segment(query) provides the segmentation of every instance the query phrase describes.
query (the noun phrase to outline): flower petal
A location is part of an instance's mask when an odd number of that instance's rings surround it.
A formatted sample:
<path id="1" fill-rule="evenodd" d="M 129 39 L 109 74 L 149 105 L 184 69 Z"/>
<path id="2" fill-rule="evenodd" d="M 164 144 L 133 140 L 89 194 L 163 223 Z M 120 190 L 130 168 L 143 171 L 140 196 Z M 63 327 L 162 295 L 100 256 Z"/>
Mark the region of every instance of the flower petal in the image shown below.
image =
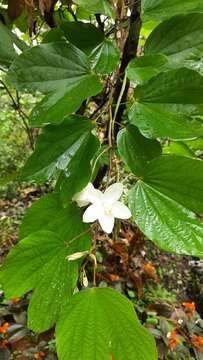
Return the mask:
<path id="1" fill-rule="evenodd" d="M 116 201 L 112 206 L 112 212 L 115 218 L 122 219 L 129 219 L 132 215 L 128 207 L 122 203 L 118 201 Z"/>
<path id="2" fill-rule="evenodd" d="M 90 193 L 94 190 L 95 190 L 93 185 L 92 183 L 88 183 L 86 187 L 80 192 L 75 194 L 72 199 L 74 201 L 76 201 L 78 206 L 81 207 L 88 205 L 90 202 L 90 198 L 89 200 Z"/>
<path id="3" fill-rule="evenodd" d="M 99 209 L 97 205 L 93 204 L 89 206 L 85 211 L 83 215 L 83 222 L 87 223 L 91 223 L 97 220 L 99 215 L 100 215 Z"/>
<path id="4" fill-rule="evenodd" d="M 110 233 L 112 232 L 114 225 L 115 220 L 113 216 L 111 215 L 106 215 L 104 212 L 102 215 L 101 213 L 98 219 L 101 226 L 103 230 L 104 231 L 109 234 Z"/>
<path id="5" fill-rule="evenodd" d="M 101 205 L 102 200 L 104 195 L 103 194 L 100 190 L 96 189 L 91 189 L 93 190 L 89 191 L 88 197 L 89 201 L 93 204 L 98 204 L 100 203 Z"/>
<path id="6" fill-rule="evenodd" d="M 115 183 L 108 187 L 104 193 L 104 200 L 110 203 L 112 203 L 120 199 L 121 196 L 123 191 L 123 185 L 120 183 Z"/>

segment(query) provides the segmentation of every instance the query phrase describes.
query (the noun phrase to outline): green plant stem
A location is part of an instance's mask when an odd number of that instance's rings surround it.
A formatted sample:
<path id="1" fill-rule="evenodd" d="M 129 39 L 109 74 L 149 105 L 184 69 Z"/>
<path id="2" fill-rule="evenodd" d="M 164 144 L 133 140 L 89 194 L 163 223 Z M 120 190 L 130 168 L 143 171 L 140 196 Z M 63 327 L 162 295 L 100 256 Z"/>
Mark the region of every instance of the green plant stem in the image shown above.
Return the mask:
<path id="1" fill-rule="evenodd" d="M 123 96 L 123 95 L 125 91 L 127 80 L 127 73 L 125 72 L 124 78 L 122 84 L 121 90 L 116 105 L 113 118 L 112 120 L 111 131 L 111 136 L 113 140 L 114 142 L 115 140 L 115 135 L 114 137 L 115 129 L 115 123 L 119 108 L 120 107 Z"/>
<path id="2" fill-rule="evenodd" d="M 95 161 L 92 167 L 92 173 L 93 175 L 98 161 L 103 154 L 108 151 L 109 151 L 110 147 L 109 146 L 107 147 L 99 154 L 95 160 Z"/>

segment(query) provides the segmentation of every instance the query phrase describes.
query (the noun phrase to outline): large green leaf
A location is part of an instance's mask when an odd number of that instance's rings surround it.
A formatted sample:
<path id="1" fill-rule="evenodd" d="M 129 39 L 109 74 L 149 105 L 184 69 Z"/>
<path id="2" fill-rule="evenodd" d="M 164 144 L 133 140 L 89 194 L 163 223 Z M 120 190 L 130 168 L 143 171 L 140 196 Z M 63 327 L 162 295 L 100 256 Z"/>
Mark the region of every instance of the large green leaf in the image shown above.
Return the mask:
<path id="1" fill-rule="evenodd" d="M 78 22 L 64 22 L 59 28 L 63 36 L 71 43 L 81 50 L 89 55 L 92 51 L 94 49 L 100 44 L 104 41 L 104 34 L 97 28 L 92 24 L 91 23 L 87 23 L 76 21 Z"/>
<path id="2" fill-rule="evenodd" d="M 107 0 L 74 0 L 74 2 L 78 5 L 91 12 L 95 14 L 103 14 L 110 17 L 114 18 L 115 16 L 115 11 L 113 7 L 111 6 L 109 1 Z"/>
<path id="3" fill-rule="evenodd" d="M 90 162 L 98 148 L 99 143 L 96 137 L 91 133 L 93 126 L 89 120 L 79 115 L 70 115 L 59 125 L 49 125 L 44 128 L 36 143 L 36 149 L 28 160 L 23 169 L 21 175 L 22 179 L 31 180 L 35 180 L 38 182 L 43 182 L 51 178 L 58 170 L 65 170 L 68 186 L 69 198 L 76 192 L 80 191 L 83 186 L 87 183 L 91 173 Z"/>
<path id="4" fill-rule="evenodd" d="M 59 225 L 55 219 L 56 226 L 52 225 L 52 231 L 46 230 L 37 231 L 29 235 L 18 243 L 10 252 L 0 272 L 0 280 L 5 292 L 6 298 L 11 298 L 21 296 L 30 290 L 34 290 L 29 306 L 28 313 L 28 326 L 34 331 L 40 332 L 45 331 L 54 325 L 64 307 L 68 301 L 76 284 L 78 273 L 78 266 L 77 261 L 69 262 L 66 260 L 67 255 L 80 251 L 88 250 L 90 247 L 90 240 L 89 229 L 81 220 L 80 211 L 73 205 L 71 205 L 64 210 L 63 217 L 66 213 L 66 228 L 68 229 L 59 235 L 58 231 Z M 55 213 L 52 214 L 52 220 L 62 215 L 56 206 Z M 46 215 L 42 214 L 37 214 L 45 219 Z M 31 223 L 30 228 L 35 220 L 30 218 Z M 46 208 L 42 209 L 45 213 Z M 32 228 L 36 229 L 35 224 Z"/>
<path id="5" fill-rule="evenodd" d="M 148 139 L 141 135 L 139 131 L 135 126 L 130 125 L 124 129 L 119 132 L 117 139 L 118 150 L 120 155 L 122 159 L 129 167 L 135 175 L 142 175 L 148 161 L 161 154 L 161 147 L 158 141 Z"/>
<path id="6" fill-rule="evenodd" d="M 162 23 L 157 27 L 153 31 L 150 35 L 146 42 L 145 47 L 145 54 L 149 54 L 162 53 L 168 56 L 171 62 L 177 66 L 190 65 L 191 61 L 188 62 L 187 60 L 191 60 L 195 63 L 196 60 L 198 64 L 199 59 L 203 53 L 203 13 L 195 13 L 184 15 L 176 16 Z"/>
<path id="7" fill-rule="evenodd" d="M 191 210 L 198 213 L 203 213 L 203 161 L 199 160 L 191 159 L 186 157 L 176 156 L 170 156 L 166 155 L 166 156 L 159 157 L 154 159 L 148 163 L 144 170 L 144 181 L 155 189 L 185 206 Z"/>
<path id="8" fill-rule="evenodd" d="M 157 360 L 157 355 L 154 340 L 148 332 L 139 322 L 135 313 L 132 305 L 128 299 L 114 290 L 109 288 L 93 288 L 74 295 L 59 321 L 56 328 L 56 333 L 57 349 L 59 360 L 90 360 L 94 359 L 101 360 L 110 360 L 113 356 L 115 360 Z"/>
<path id="9" fill-rule="evenodd" d="M 136 88 L 135 96 L 138 100 L 142 102 L 153 103 L 172 103 L 179 104 L 203 104 L 203 77 L 195 71 L 189 69 L 183 68 L 182 69 L 172 70 L 161 73 L 154 77 L 145 84 Z"/>
<path id="10" fill-rule="evenodd" d="M 77 83 L 70 84 L 68 87 L 64 86 L 49 95 L 45 96 L 42 101 L 35 106 L 31 114 L 30 122 L 33 127 L 39 127 L 45 124 L 52 123 L 54 124 L 61 123 L 64 119 L 66 115 L 72 113 L 80 107 L 81 103 L 88 97 L 97 94 L 102 89 L 100 84 L 96 75 L 92 74 L 93 75 L 87 75 L 80 78 Z"/>
<path id="11" fill-rule="evenodd" d="M 189 13 L 194 11 L 203 12 L 203 5 L 202 0 L 189 0 L 185 1 L 179 0 L 143 0 L 142 3 L 142 17 L 144 21 L 152 20 L 155 19 L 159 21 L 166 19 L 179 14 Z"/>
<path id="12" fill-rule="evenodd" d="M 38 201 L 35 201 L 32 205 L 27 211 L 24 217 L 20 227 L 20 240 L 35 232 L 42 230 L 54 231 L 57 235 L 65 240 L 68 235 L 69 231 L 69 227 L 67 225 L 67 219 L 70 214 L 70 207 L 64 208 L 61 203 L 59 194 L 55 193 L 51 193 L 41 197 Z"/>
<path id="13" fill-rule="evenodd" d="M 39 91 L 48 95 L 35 107 L 32 114 L 31 123 L 35 126 L 52 122 L 53 123 L 61 122 L 65 115 L 69 114 L 77 110 L 83 100 L 89 96 L 98 93 L 102 89 L 101 84 L 97 76 L 92 73 L 87 55 L 73 45 L 63 41 L 64 42 L 49 43 L 43 44 L 32 48 L 21 55 L 15 60 L 10 69 L 8 75 L 8 82 L 19 90 Z"/>
<path id="14" fill-rule="evenodd" d="M 95 26 L 93 24 L 80 21 L 66 21 L 61 24 L 58 28 L 50 30 L 43 38 L 43 43 L 47 43 L 51 42 L 60 41 L 66 39 L 72 44 L 84 52 L 88 55 L 101 43 L 103 42 L 105 38 L 103 33 Z"/>
<path id="15" fill-rule="evenodd" d="M 136 86 L 135 95 L 137 102 L 134 103 L 129 112 L 130 122 L 139 127 L 140 131 L 146 136 L 151 137 L 168 137 L 174 139 L 189 139 L 198 136 L 202 136 L 202 121 L 192 119 L 190 113 L 193 103 L 197 113 L 202 113 L 203 95 L 203 77 L 198 73 L 190 69 L 182 68 L 183 69 L 172 70 L 161 73 L 151 79 L 143 85 Z"/>
<path id="16" fill-rule="evenodd" d="M 184 113 L 184 107 L 181 112 L 177 112 L 176 107 L 170 106 L 166 106 L 165 104 L 141 103 L 135 102 L 131 107 L 128 114 L 130 122 L 138 127 L 141 133 L 145 136 L 151 138 L 168 138 L 176 140 L 181 139 L 191 139 L 197 137 L 203 136 L 203 128 L 202 121 L 196 120 L 192 118 L 187 114 Z"/>
<path id="17" fill-rule="evenodd" d="M 129 206 L 131 210 L 134 221 L 149 239 L 153 241 L 158 247 L 166 251 L 176 253 L 203 257 L 203 225 L 193 212 L 192 212 L 174 200 L 142 181 L 139 181 L 129 194 Z"/>
<path id="18" fill-rule="evenodd" d="M 138 58 L 131 60 L 127 68 L 127 75 L 130 80 L 134 83 L 137 84 L 142 84 L 157 74 L 162 71 L 164 65 L 168 62 L 167 57 L 161 54 L 151 54 L 143 56 L 142 56 Z"/>
<path id="19" fill-rule="evenodd" d="M 68 86 L 78 81 L 78 78 L 85 75 L 90 71 L 87 56 L 77 48 L 70 44 L 61 41 L 61 42 L 43 44 L 32 48 L 19 56 L 12 65 L 8 74 L 8 79 L 12 85 L 16 87 L 19 90 L 26 90 L 33 91 L 37 90 L 43 93 L 48 93 L 65 85 Z"/>
<path id="20" fill-rule="evenodd" d="M 0 65 L 7 68 L 11 65 L 12 61 L 17 57 L 17 53 L 16 50 L 19 49 L 20 51 L 24 51 L 28 48 L 26 44 L 22 41 L 11 31 L 4 25 L 0 22 Z M 15 51 L 15 47 L 17 48 Z"/>
<path id="21" fill-rule="evenodd" d="M 114 42 L 114 41 L 105 38 L 103 33 L 97 28 L 93 25 L 88 23 L 78 22 L 64 22 L 57 31 L 58 40 L 61 39 L 66 38 L 69 42 L 77 47 L 88 55 L 91 64 L 91 68 L 97 73 L 103 74 L 107 74 L 111 72 L 117 65 L 119 61 L 120 53 Z M 49 35 L 48 41 L 50 37 Z"/>

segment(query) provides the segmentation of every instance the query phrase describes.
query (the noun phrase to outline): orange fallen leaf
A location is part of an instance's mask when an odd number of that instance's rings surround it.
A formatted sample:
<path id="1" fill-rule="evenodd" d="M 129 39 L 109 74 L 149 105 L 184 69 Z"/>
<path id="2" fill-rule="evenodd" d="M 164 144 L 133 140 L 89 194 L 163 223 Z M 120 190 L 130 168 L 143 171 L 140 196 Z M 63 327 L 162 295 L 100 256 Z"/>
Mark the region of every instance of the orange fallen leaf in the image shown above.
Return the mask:
<path id="1" fill-rule="evenodd" d="M 177 337 L 177 333 L 174 329 L 170 334 L 169 332 L 168 341 L 168 345 L 169 349 L 173 350 L 180 342 L 180 340 L 178 336 Z"/>
<path id="2" fill-rule="evenodd" d="M 185 309 L 193 312 L 196 310 L 196 306 L 194 302 L 183 302 L 182 304 Z"/>
<path id="3" fill-rule="evenodd" d="M 34 359 L 39 360 L 45 357 L 47 355 L 43 352 L 41 351 L 34 354 Z"/>
<path id="4" fill-rule="evenodd" d="M 9 322 L 8 324 L 7 322 L 3 324 L 0 328 L 0 334 L 5 334 L 7 331 L 9 327 Z"/>
<path id="5" fill-rule="evenodd" d="M 118 281 L 120 279 L 119 275 L 113 274 L 108 274 L 111 281 Z"/>
<path id="6" fill-rule="evenodd" d="M 194 334 L 191 338 L 191 342 L 193 346 L 201 352 L 203 352 L 203 337 L 195 335 Z"/>
<path id="7" fill-rule="evenodd" d="M 12 304 L 16 305 L 20 302 L 20 298 L 18 297 L 13 298 L 11 300 Z"/>
<path id="8" fill-rule="evenodd" d="M 143 269 L 146 274 L 150 277 L 155 278 L 156 276 L 156 270 L 154 266 L 155 265 L 153 265 L 150 263 L 146 263 L 145 265 L 144 263 Z"/>

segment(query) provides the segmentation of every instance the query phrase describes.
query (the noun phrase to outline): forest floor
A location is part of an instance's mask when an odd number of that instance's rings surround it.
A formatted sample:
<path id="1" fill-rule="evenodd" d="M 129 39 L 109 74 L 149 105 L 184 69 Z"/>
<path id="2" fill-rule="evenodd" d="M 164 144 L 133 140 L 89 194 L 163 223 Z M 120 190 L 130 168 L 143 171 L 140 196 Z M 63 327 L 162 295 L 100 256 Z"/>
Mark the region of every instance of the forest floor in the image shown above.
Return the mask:
<path id="1" fill-rule="evenodd" d="M 181 359 L 186 360 L 192 359 L 203 360 L 203 263 L 197 259 L 191 257 L 172 255 L 158 249 L 149 241 L 145 238 L 137 228 L 133 228 L 126 224 L 119 234 L 117 241 L 109 241 L 102 233 L 98 232 L 97 237 L 98 248 L 97 257 L 98 264 L 97 281 L 97 286 L 108 286 L 113 287 L 127 296 L 133 303 L 141 322 L 151 331 L 156 338 L 159 352 L 159 359 Z M 31 332 L 26 326 L 26 313 L 31 293 L 22 298 L 5 300 L 3 291 L 0 284 L 0 360 L 22 360 L 35 359 L 56 360 L 54 330 L 38 335 Z M 9 250 L 17 241 L 19 224 L 27 208 L 34 201 L 38 199 L 45 190 L 33 187 L 21 187 L 16 186 L 10 188 L 4 193 L 0 202 L 0 263 L 2 263 Z M 91 268 L 86 275 L 91 279 Z"/>

